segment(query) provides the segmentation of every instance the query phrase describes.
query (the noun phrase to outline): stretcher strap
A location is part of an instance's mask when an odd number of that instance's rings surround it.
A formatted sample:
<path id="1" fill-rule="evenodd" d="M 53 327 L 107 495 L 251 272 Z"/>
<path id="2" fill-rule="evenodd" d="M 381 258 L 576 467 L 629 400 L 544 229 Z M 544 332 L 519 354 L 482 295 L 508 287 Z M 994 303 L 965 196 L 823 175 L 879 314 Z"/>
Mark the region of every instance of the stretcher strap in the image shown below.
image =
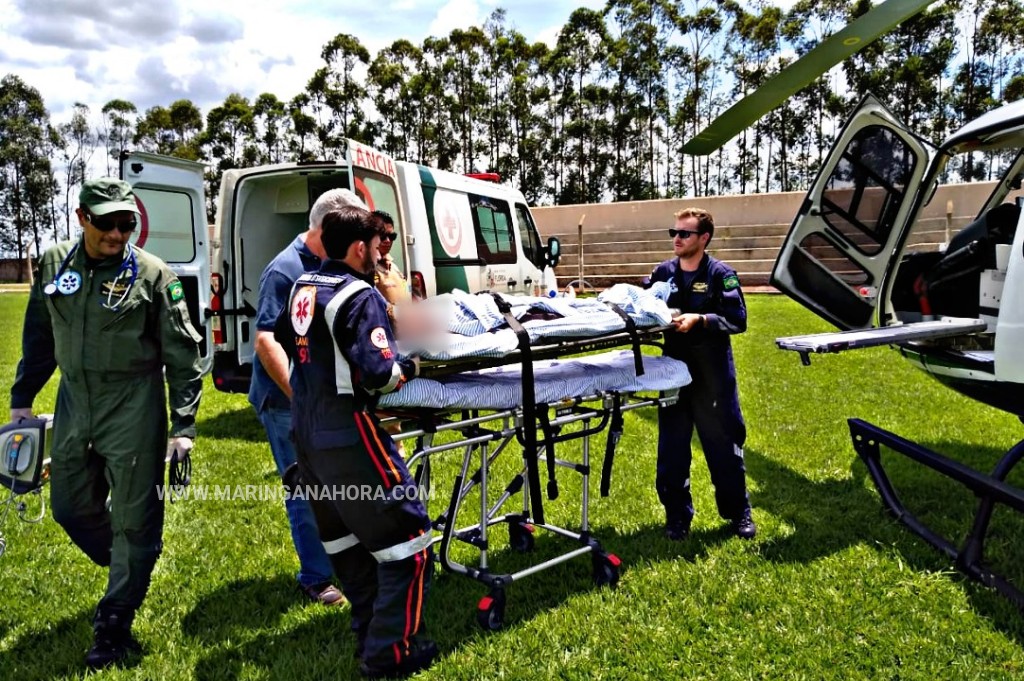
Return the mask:
<path id="1" fill-rule="evenodd" d="M 530 498 L 534 520 L 539 524 L 544 524 L 543 505 L 539 472 L 537 447 L 535 389 L 532 355 L 529 334 L 511 312 L 511 305 L 495 292 L 490 292 L 497 306 L 511 329 L 516 335 L 522 363 L 522 386 L 524 433 L 524 459 L 526 464 Z"/>
<path id="2" fill-rule="evenodd" d="M 539 405 L 538 412 L 538 419 L 544 435 L 548 477 L 548 484 L 547 491 L 549 500 L 554 500 L 558 498 L 559 494 L 556 476 L 555 439 L 555 434 L 549 420 L 547 405 Z"/>
<path id="3" fill-rule="evenodd" d="M 600 486 L 600 496 L 605 497 L 609 496 L 610 488 L 610 483 L 615 451 L 623 433 L 624 423 L 621 407 L 621 396 L 617 393 L 613 396 L 612 418 L 607 439 Z"/>
<path id="4" fill-rule="evenodd" d="M 643 364 L 639 338 L 636 325 L 632 318 L 616 304 L 608 301 L 604 301 L 607 306 L 622 318 L 624 322 L 626 330 L 629 334 L 632 342 L 634 357 L 636 376 L 643 376 L 645 371 Z"/>

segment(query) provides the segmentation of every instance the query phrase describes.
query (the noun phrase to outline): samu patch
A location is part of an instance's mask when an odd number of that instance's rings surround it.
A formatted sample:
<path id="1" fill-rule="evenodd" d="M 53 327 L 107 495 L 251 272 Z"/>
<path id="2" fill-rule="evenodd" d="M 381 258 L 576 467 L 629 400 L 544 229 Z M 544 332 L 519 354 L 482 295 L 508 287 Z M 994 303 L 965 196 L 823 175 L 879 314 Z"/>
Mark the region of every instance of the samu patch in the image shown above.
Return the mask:
<path id="1" fill-rule="evenodd" d="M 180 300 L 184 297 L 183 288 L 180 281 L 175 281 L 169 285 L 167 290 L 172 302 L 176 302 Z"/>
<path id="2" fill-rule="evenodd" d="M 309 329 L 312 322 L 315 309 L 315 305 L 317 289 L 315 286 L 302 286 L 294 295 L 291 302 L 290 314 L 292 326 L 298 336 L 305 336 Z"/>
<path id="3" fill-rule="evenodd" d="M 723 279 L 723 289 L 727 291 L 739 288 L 740 284 L 738 276 L 735 274 L 733 274 L 728 276 Z"/>

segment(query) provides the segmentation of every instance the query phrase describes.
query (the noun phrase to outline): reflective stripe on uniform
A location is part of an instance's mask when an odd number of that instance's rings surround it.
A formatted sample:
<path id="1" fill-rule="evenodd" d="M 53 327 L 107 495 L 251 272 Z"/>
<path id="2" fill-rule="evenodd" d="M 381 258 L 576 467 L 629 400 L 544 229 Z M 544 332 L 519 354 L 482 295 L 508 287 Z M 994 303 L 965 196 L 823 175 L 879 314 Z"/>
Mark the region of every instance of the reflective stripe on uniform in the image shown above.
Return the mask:
<path id="1" fill-rule="evenodd" d="M 322 542 L 324 549 L 327 554 L 337 554 L 359 544 L 358 538 L 353 534 L 349 534 L 340 538 L 329 541 Z"/>
<path id="2" fill-rule="evenodd" d="M 325 316 L 329 331 L 333 337 L 333 332 L 336 318 L 342 306 L 357 293 L 365 289 L 370 288 L 369 284 L 361 280 L 357 279 L 341 289 L 325 307 Z M 351 367 L 341 351 L 336 339 L 334 339 L 334 348 L 335 382 L 336 394 L 343 395 L 353 395 L 353 388 Z"/>
<path id="3" fill-rule="evenodd" d="M 378 550 L 371 552 L 374 558 L 380 563 L 389 562 L 393 562 L 406 559 L 416 555 L 419 552 L 429 547 L 432 541 L 432 535 L 429 533 L 425 533 L 408 541 Z"/>
<path id="4" fill-rule="evenodd" d="M 393 365 L 392 374 L 390 381 L 376 392 L 383 393 L 387 393 L 393 391 L 399 384 L 403 377 L 401 366 L 396 361 Z"/>

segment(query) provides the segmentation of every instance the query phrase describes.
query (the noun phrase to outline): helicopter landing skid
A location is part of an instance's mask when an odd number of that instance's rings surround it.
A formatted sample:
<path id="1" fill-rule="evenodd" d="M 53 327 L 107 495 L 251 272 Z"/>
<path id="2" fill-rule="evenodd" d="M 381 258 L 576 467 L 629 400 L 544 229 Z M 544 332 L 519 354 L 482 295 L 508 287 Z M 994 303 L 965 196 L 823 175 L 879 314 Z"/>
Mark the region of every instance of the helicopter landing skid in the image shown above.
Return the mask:
<path id="1" fill-rule="evenodd" d="M 1024 456 L 1024 441 L 1017 444 L 1002 457 L 990 474 L 984 474 L 908 440 L 859 419 L 847 419 L 855 449 L 865 464 L 888 512 L 930 544 L 951 558 L 959 571 L 1002 594 L 1020 608 L 1024 608 L 1024 593 L 1004 577 L 993 572 L 983 561 L 984 543 L 995 505 L 999 502 L 1024 514 L 1024 491 L 1005 482 L 1007 475 Z M 980 499 L 971 530 L 960 547 L 931 529 L 904 507 L 891 484 L 881 462 L 880 445 L 906 456 L 968 487 Z"/>

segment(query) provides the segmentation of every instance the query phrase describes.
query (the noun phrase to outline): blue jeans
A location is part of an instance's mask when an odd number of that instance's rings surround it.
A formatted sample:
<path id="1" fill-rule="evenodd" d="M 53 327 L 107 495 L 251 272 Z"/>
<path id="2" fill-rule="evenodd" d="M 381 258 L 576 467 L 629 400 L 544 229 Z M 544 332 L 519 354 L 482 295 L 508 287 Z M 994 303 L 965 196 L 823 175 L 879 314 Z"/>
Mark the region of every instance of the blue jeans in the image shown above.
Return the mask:
<path id="1" fill-rule="evenodd" d="M 310 504 L 304 499 L 290 499 L 285 501 L 292 537 L 300 565 L 300 570 L 297 576 L 300 585 L 306 587 L 331 580 L 333 573 L 331 564 L 320 540 L 317 526 Z M 291 410 L 268 407 L 258 412 L 258 417 L 266 431 L 279 475 L 283 475 L 286 469 L 296 462 L 296 452 L 290 439 L 291 423 Z"/>

